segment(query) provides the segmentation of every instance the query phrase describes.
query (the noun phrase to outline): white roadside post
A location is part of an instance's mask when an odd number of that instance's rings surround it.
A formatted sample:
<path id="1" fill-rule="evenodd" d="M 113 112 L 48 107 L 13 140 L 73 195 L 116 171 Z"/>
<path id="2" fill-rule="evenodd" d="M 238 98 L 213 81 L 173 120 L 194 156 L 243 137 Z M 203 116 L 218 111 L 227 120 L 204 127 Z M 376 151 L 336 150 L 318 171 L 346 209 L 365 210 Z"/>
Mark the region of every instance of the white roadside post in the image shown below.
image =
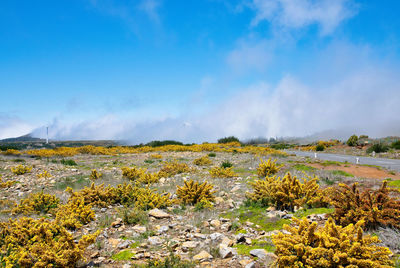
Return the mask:
<path id="1" fill-rule="evenodd" d="M 359 164 L 359 157 L 356 157 L 356 164 Z"/>
<path id="2" fill-rule="evenodd" d="M 317 156 L 317 153 L 314 153 L 314 157 L 316 160 Z"/>

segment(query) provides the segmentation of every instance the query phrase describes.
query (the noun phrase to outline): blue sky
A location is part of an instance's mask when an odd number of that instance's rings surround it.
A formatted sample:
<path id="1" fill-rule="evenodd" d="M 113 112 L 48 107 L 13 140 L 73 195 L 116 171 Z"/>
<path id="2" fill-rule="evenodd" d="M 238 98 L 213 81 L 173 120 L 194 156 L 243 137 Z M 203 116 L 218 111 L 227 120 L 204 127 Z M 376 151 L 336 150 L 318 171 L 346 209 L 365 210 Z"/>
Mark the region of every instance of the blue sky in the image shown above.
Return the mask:
<path id="1" fill-rule="evenodd" d="M 0 138 L 22 135 L 32 131 L 36 136 L 44 136 L 43 126 L 50 126 L 50 137 L 56 139 L 125 139 L 134 142 L 144 142 L 155 139 L 178 139 L 184 141 L 212 141 L 222 136 L 235 135 L 243 139 L 262 136 L 303 136 L 326 130 L 341 129 L 373 135 L 400 135 L 400 73 L 399 68 L 400 36 L 399 1 L 325 0 L 241 0 L 235 1 L 213 0 L 193 1 L 153 0 L 92 0 L 40 1 L 1 1 L 0 7 L 0 89 L 3 102 L 0 106 Z"/>

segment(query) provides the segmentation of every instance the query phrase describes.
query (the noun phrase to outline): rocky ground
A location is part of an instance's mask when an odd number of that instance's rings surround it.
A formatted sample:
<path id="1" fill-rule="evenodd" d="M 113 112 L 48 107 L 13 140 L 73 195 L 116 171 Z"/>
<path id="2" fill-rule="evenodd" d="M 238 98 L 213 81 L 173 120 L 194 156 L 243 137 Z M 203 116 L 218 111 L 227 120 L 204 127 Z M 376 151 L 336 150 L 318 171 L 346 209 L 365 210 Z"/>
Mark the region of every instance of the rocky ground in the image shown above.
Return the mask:
<path id="1" fill-rule="evenodd" d="M 120 206 L 110 206 L 106 208 L 95 208 L 96 220 L 85 226 L 73 234 L 76 238 L 99 229 L 103 229 L 95 244 L 91 245 L 86 252 L 86 261 L 81 265 L 108 267 L 129 267 L 143 264 L 152 259 L 161 259 L 173 253 L 196 264 L 200 267 L 268 267 L 276 258 L 270 236 L 282 229 L 283 224 L 290 223 L 290 217 L 307 217 L 311 220 L 323 223 L 331 209 L 318 209 L 300 210 L 293 213 L 277 211 L 273 207 L 267 208 L 248 207 L 244 206 L 247 191 L 251 188 L 248 183 L 258 178 L 256 170 L 261 158 L 252 154 L 223 153 L 217 152 L 215 157 L 210 157 L 213 166 L 218 166 L 224 161 L 231 161 L 238 176 L 233 178 L 211 178 L 209 172 L 210 166 L 195 166 L 192 160 L 208 154 L 188 152 L 162 152 L 162 159 L 152 158 L 152 153 L 130 154 L 115 156 L 105 156 L 81 155 L 68 158 L 74 160 L 78 165 L 62 164 L 60 158 L 43 159 L 11 156 L 0 156 L 0 175 L 5 182 L 13 180 L 17 183 L 8 188 L 0 189 L 1 221 L 14 216 L 5 211 L 15 202 L 33 192 L 42 191 L 56 195 L 64 202 L 69 198 L 65 190 L 68 187 L 78 190 L 91 184 L 89 177 L 92 169 L 100 171 L 104 175 L 94 183 L 115 185 L 129 181 L 122 176 L 121 167 L 144 167 L 153 172 L 158 171 L 164 161 L 176 161 L 186 163 L 193 168 L 193 172 L 181 174 L 168 178 L 162 178 L 160 182 L 150 186 L 161 192 L 165 191 L 175 195 L 177 185 L 182 185 L 185 180 L 207 181 L 214 185 L 216 198 L 213 208 L 198 209 L 192 206 L 175 205 L 163 210 L 154 209 L 143 213 L 135 224 L 129 224 L 123 221 L 124 208 Z M 389 177 L 396 179 L 399 175 L 391 171 L 381 170 L 380 177 L 366 175 L 361 177 L 356 174 L 351 174 L 351 169 L 343 164 L 319 162 L 311 159 L 292 156 L 275 158 L 284 166 L 277 175 L 282 176 L 288 171 L 295 175 L 314 174 L 320 178 L 320 185 L 323 187 L 341 182 L 350 183 L 357 181 L 362 185 L 379 186 L 382 180 Z M 32 171 L 23 175 L 14 175 L 9 169 L 19 164 L 34 166 Z M 46 170 L 51 174 L 51 178 L 37 178 L 37 174 Z"/>

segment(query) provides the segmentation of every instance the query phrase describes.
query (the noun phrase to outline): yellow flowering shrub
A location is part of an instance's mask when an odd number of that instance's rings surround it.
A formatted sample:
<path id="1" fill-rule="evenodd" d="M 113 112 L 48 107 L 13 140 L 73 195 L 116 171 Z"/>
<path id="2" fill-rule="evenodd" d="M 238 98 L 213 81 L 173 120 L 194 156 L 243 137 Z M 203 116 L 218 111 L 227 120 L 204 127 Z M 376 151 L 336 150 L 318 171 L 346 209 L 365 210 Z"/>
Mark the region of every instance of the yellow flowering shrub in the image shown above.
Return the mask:
<path id="1" fill-rule="evenodd" d="M 0 263 L 2 267 L 10 268 L 15 267 L 32 267 L 36 268 L 43 267 L 75 267 L 78 261 L 83 258 L 84 251 L 90 244 L 94 243 L 100 231 L 82 237 L 77 244 L 75 242 L 73 236 L 63 227 L 53 221 L 49 221 L 43 218 L 38 220 L 24 217 L 16 220 L 9 219 L 8 222 L 0 222 Z"/>
<path id="2" fill-rule="evenodd" d="M 319 190 L 319 186 L 317 183 L 318 179 L 317 177 L 311 178 L 312 177 L 304 178 L 300 181 L 297 177 L 287 173 L 283 178 L 274 176 L 259 180 L 250 183 L 254 190 L 254 192 L 246 195 L 248 198 L 253 201 L 261 204 L 265 206 L 275 205 L 277 209 L 293 211 L 295 206 L 299 207 L 305 205 L 312 206 L 315 202 L 320 201 Z"/>
<path id="3" fill-rule="evenodd" d="M 18 205 L 11 211 L 14 213 L 21 213 L 25 214 L 38 213 L 46 213 L 58 207 L 60 200 L 54 195 L 49 194 L 45 194 L 42 192 L 38 192 L 40 193 L 35 193 L 29 194 L 26 198 L 22 199 Z"/>
<path id="4" fill-rule="evenodd" d="M 83 197 L 85 206 L 86 205 L 90 205 L 100 207 L 106 207 L 110 204 L 113 204 L 116 197 L 115 198 L 115 193 L 112 187 L 109 186 L 105 187 L 103 183 L 97 186 L 96 187 L 94 183 L 92 183 L 90 187 L 85 187 L 79 191 L 74 192 L 69 186 L 66 190 L 70 195 L 69 201 L 70 200 L 76 198 L 80 196 Z"/>
<path id="5" fill-rule="evenodd" d="M 214 167 L 209 170 L 210 175 L 214 178 L 228 178 L 237 177 L 238 175 L 233 171 L 233 167 L 229 167 L 225 168 L 224 167 L 220 167 L 216 166 L 218 167 Z"/>
<path id="6" fill-rule="evenodd" d="M 1 176 L 0 178 L 0 188 L 8 188 L 15 184 L 17 182 L 12 180 L 11 180 L 3 182 L 3 180 Z"/>
<path id="7" fill-rule="evenodd" d="M 95 214 L 93 210 L 91 205 L 86 205 L 83 196 L 76 196 L 70 199 L 65 205 L 60 205 L 57 210 L 56 215 L 55 222 L 60 225 L 70 230 L 75 230 L 80 228 L 84 225 L 94 220 L 95 218 Z"/>
<path id="8" fill-rule="evenodd" d="M 182 203 L 187 204 L 191 204 L 193 205 L 199 202 L 213 202 L 215 198 L 214 195 L 215 191 L 213 191 L 213 185 L 210 184 L 206 181 L 200 184 L 199 183 L 192 180 L 188 181 L 184 181 L 184 185 L 182 187 L 177 185 L 177 189 L 176 193 L 178 198 Z"/>
<path id="9" fill-rule="evenodd" d="M 186 163 L 170 162 L 166 162 L 162 167 L 159 172 L 159 177 L 165 177 L 165 178 L 174 176 L 174 175 L 182 173 L 190 172 L 191 170 L 187 164 Z"/>
<path id="10" fill-rule="evenodd" d="M 39 179 L 42 178 L 46 178 L 44 179 L 49 178 L 53 176 L 47 171 L 45 169 L 43 172 L 36 175 L 38 179 L 39 177 Z"/>
<path id="11" fill-rule="evenodd" d="M 15 167 L 11 167 L 11 171 L 16 175 L 22 175 L 26 173 L 29 173 L 32 169 L 32 167 L 31 166 L 27 166 L 19 165 Z"/>
<path id="12" fill-rule="evenodd" d="M 149 156 L 152 158 L 157 159 L 162 159 L 162 155 L 160 154 L 153 154 Z"/>
<path id="13" fill-rule="evenodd" d="M 169 206 L 173 203 L 170 199 L 170 195 L 169 193 L 161 194 L 158 193 L 154 190 L 147 188 L 138 188 L 137 190 L 135 206 L 140 209 L 147 210 L 147 209 L 160 208 L 164 208 Z"/>
<path id="14" fill-rule="evenodd" d="M 205 156 L 198 158 L 193 161 L 193 164 L 200 166 L 202 166 L 211 165 L 212 163 L 212 162 L 209 157 L 210 156 L 206 155 Z"/>
<path id="15" fill-rule="evenodd" d="M 137 180 L 138 183 L 148 184 L 157 183 L 159 181 L 159 177 L 160 178 L 158 173 L 151 173 L 145 172 L 147 173 L 142 173 L 138 179 Z"/>
<path id="16" fill-rule="evenodd" d="M 323 227 L 317 228 L 317 222 L 310 223 L 305 217 L 301 220 L 293 218 L 293 222 L 297 225 L 292 227 L 287 225 L 283 227 L 287 232 L 274 235 L 272 240 L 276 247 L 275 253 L 278 257 L 277 263 L 278 267 L 331 268 L 341 267 L 378 268 L 385 268 L 394 267 L 389 257 L 392 254 L 389 248 L 375 245 L 380 241 L 376 236 L 364 235 L 362 229 L 363 221 L 359 221 L 356 225 L 351 224 L 344 227 L 335 224 L 332 218 L 327 221 Z"/>
<path id="17" fill-rule="evenodd" d="M 4 155 L 21 155 L 21 152 L 19 150 L 11 149 L 7 149 L 6 151 L 2 152 Z"/>
<path id="18" fill-rule="evenodd" d="M 284 165 L 278 165 L 276 164 L 276 160 L 272 161 L 270 160 L 272 159 L 268 159 L 268 161 L 265 161 L 261 159 L 261 161 L 257 169 L 257 172 L 258 176 L 263 178 L 269 176 L 276 174 L 283 166 Z"/>
<path id="19" fill-rule="evenodd" d="M 123 167 L 121 168 L 122 172 L 122 174 L 125 178 L 126 177 L 131 180 L 135 180 L 137 179 L 143 174 L 147 172 L 147 169 L 143 168 L 132 167 L 132 168 L 127 167 Z"/>
<path id="20" fill-rule="evenodd" d="M 335 207 L 335 211 L 331 214 L 338 224 L 346 225 L 352 223 L 356 223 L 361 220 L 364 220 L 366 228 L 370 229 L 374 229 L 380 226 L 388 226 L 400 229 L 400 200 L 395 199 L 389 195 L 390 191 L 387 187 L 387 183 L 386 180 L 378 190 L 365 189 L 361 194 L 356 183 L 354 183 L 351 187 L 342 183 L 331 192 L 331 204 Z"/>
<path id="21" fill-rule="evenodd" d="M 94 181 L 95 180 L 96 180 L 103 176 L 103 174 L 95 169 L 94 168 L 91 172 L 90 176 L 89 178 Z"/>

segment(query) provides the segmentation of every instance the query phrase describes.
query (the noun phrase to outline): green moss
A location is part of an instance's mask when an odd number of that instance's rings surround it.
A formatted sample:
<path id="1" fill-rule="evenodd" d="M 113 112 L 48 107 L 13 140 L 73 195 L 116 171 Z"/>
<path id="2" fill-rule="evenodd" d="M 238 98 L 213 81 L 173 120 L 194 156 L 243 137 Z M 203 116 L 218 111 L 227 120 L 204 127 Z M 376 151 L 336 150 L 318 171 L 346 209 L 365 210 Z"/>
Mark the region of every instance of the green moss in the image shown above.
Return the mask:
<path id="1" fill-rule="evenodd" d="M 388 183 L 388 187 L 389 186 L 397 188 L 400 188 L 400 180 L 392 180 L 394 181 L 389 181 Z"/>
<path id="2" fill-rule="evenodd" d="M 130 260 L 135 254 L 129 250 L 125 250 L 121 251 L 113 255 L 111 258 L 116 261 Z"/>
<path id="3" fill-rule="evenodd" d="M 302 164 L 297 164 L 292 167 L 295 169 L 301 171 L 312 172 L 316 170 L 316 168 Z"/>
<path id="4" fill-rule="evenodd" d="M 350 177 L 354 177 L 354 175 L 341 170 L 333 170 L 332 173 L 333 175 L 338 176 Z"/>
<path id="5" fill-rule="evenodd" d="M 325 214 L 333 213 L 334 209 L 332 208 L 311 208 L 313 209 L 301 210 L 300 210 L 295 213 L 294 214 L 295 217 L 300 218 L 305 217 L 312 214 Z"/>
<path id="6" fill-rule="evenodd" d="M 237 249 L 237 253 L 241 255 L 250 255 L 250 253 L 249 252 L 254 249 L 264 249 L 269 252 L 274 252 L 275 250 L 275 248 L 272 243 L 266 241 L 258 240 L 253 240 L 251 245 L 241 244 L 237 244 L 233 246 Z"/>

